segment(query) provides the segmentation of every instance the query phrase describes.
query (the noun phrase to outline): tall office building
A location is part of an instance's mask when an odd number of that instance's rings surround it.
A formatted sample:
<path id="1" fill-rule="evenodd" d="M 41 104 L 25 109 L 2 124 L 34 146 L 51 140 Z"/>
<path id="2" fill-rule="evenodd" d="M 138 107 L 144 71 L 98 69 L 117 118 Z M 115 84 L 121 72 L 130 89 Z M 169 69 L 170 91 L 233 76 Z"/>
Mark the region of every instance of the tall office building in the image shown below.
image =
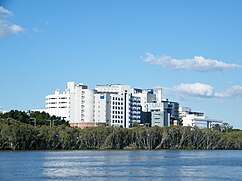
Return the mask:
<path id="1" fill-rule="evenodd" d="M 146 124 L 150 126 L 160 126 L 160 127 L 180 124 L 179 117 L 179 113 L 178 108 L 179 110 L 179 104 L 176 102 L 171 102 L 166 99 L 162 99 L 162 89 L 160 88 L 155 88 L 153 89 L 134 89 L 134 95 L 140 97 L 141 101 L 142 112 L 141 115 L 141 120 L 142 124 Z"/>
<path id="2" fill-rule="evenodd" d="M 118 126 L 126 128 L 132 127 L 136 124 L 147 124 L 150 126 L 167 126 L 177 124 L 173 121 L 178 119 L 178 110 L 179 104 L 177 103 L 162 99 L 162 88 L 148 89 L 134 89 L 128 85 L 116 84 L 98 85 L 93 89 L 88 89 L 87 85 L 80 84 L 76 84 L 73 82 L 68 82 L 65 91 L 61 93 L 58 89 L 54 94 L 46 96 L 46 107 L 49 114 L 61 117 L 66 120 L 68 120 L 71 126 L 76 126 L 81 127 L 103 125 L 114 126 Z"/>
<path id="3" fill-rule="evenodd" d="M 76 126 L 81 127 L 89 124 L 93 124 L 94 122 L 93 114 L 94 96 L 95 90 L 89 89 L 86 85 L 80 84 L 76 84 L 73 82 L 68 82 L 65 90 L 62 94 L 59 90 L 55 91 L 55 94 L 50 95 L 46 96 L 46 104 L 47 112 L 51 115 L 59 116 L 60 117 L 66 120 L 68 120 L 71 126 Z"/>
<path id="4" fill-rule="evenodd" d="M 107 85 L 100 85 L 96 86 L 95 91 L 96 89 L 95 101 L 94 105 L 95 109 L 95 122 L 99 122 L 101 120 L 106 121 L 106 125 L 126 127 L 124 128 L 132 127 L 135 122 L 140 123 L 141 108 L 140 103 L 140 98 L 132 95 L 132 90 L 131 86 L 127 85 L 115 84 L 111 84 Z"/>

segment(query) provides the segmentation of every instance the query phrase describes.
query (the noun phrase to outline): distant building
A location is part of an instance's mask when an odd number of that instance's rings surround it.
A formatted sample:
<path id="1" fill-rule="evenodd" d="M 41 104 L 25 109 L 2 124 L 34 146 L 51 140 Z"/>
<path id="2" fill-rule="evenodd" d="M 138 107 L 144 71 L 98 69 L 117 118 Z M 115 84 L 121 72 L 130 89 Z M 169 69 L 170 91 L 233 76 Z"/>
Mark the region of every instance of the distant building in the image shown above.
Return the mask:
<path id="1" fill-rule="evenodd" d="M 200 112 L 195 112 L 191 111 L 191 108 L 185 107 L 180 107 L 179 110 L 179 114 L 181 121 L 182 119 L 183 125 L 184 126 L 192 126 L 192 127 L 196 126 L 200 128 L 211 128 L 212 126 L 217 124 L 220 125 L 223 123 L 222 121 L 214 119 L 210 119 L 210 118 L 205 116 L 204 113 Z"/>
<path id="2" fill-rule="evenodd" d="M 51 115 L 59 116 L 60 117 L 66 120 L 68 120 L 71 126 L 85 127 L 94 125 L 93 110 L 94 100 L 94 96 L 95 90 L 89 89 L 86 85 L 80 84 L 76 84 L 73 82 L 68 82 L 65 91 L 62 93 L 58 90 L 55 91 L 55 94 L 50 95 L 46 96 L 46 104 L 47 112 Z"/>
<path id="3" fill-rule="evenodd" d="M 80 84 L 76 84 L 73 82 L 68 82 L 64 92 L 56 90 L 54 94 L 46 95 L 46 109 L 49 114 L 57 116 L 69 121 L 70 125 L 73 126 L 81 127 L 105 125 L 110 126 L 117 126 L 127 128 L 133 127 L 138 124 L 150 126 L 161 126 L 180 125 L 179 112 L 178 113 L 179 104 L 176 102 L 172 102 L 162 98 L 162 88 L 148 89 L 141 89 L 133 88 L 129 85 L 118 84 L 98 85 L 93 89 L 89 89 L 87 85 Z"/>
<path id="4" fill-rule="evenodd" d="M 179 103 L 175 102 L 168 101 L 167 99 L 162 99 L 162 89 L 160 88 L 156 88 L 154 89 L 134 89 L 134 95 L 138 97 L 140 97 L 141 101 L 142 114 L 141 119 L 141 123 L 144 124 L 152 126 L 161 126 L 159 127 L 174 125 L 180 125 L 179 112 Z"/>
<path id="5" fill-rule="evenodd" d="M 99 122 L 100 120 L 105 121 L 107 125 L 125 127 L 125 128 L 132 127 L 135 122 L 139 124 L 140 122 L 141 117 L 141 113 L 140 98 L 132 95 L 132 90 L 131 86 L 127 85 L 115 84 L 111 84 L 107 85 L 100 85 L 96 86 L 95 91 L 96 89 L 94 108 L 95 106 L 95 122 Z"/>
<path id="6" fill-rule="evenodd" d="M 68 82 L 65 91 L 62 93 L 58 90 L 53 94 L 46 96 L 46 104 L 47 112 L 51 115 L 55 115 L 61 117 L 66 120 L 68 120 L 71 126 L 84 127 L 88 126 L 107 125 L 113 126 L 130 127 L 136 122 L 139 124 L 141 115 L 140 98 L 132 95 L 132 90 L 131 86 L 118 84 L 110 85 L 99 85 L 94 89 L 88 89 L 87 85 L 80 84 L 76 84 L 73 82 Z"/>

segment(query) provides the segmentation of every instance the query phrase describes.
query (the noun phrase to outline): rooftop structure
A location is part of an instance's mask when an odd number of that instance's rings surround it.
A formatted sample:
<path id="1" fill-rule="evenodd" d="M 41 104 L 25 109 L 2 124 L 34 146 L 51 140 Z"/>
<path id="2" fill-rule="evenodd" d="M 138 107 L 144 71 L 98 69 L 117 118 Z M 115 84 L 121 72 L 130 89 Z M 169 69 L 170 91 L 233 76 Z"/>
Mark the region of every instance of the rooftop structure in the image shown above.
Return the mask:
<path id="1" fill-rule="evenodd" d="M 179 108 L 179 115 L 182 120 L 183 124 L 183 126 L 192 126 L 192 127 L 196 126 L 200 128 L 210 128 L 214 125 L 217 124 L 221 125 L 223 122 L 221 120 L 211 119 L 210 118 L 205 116 L 204 113 L 200 112 L 197 112 L 191 111 L 191 108 L 181 108 L 183 107 Z"/>

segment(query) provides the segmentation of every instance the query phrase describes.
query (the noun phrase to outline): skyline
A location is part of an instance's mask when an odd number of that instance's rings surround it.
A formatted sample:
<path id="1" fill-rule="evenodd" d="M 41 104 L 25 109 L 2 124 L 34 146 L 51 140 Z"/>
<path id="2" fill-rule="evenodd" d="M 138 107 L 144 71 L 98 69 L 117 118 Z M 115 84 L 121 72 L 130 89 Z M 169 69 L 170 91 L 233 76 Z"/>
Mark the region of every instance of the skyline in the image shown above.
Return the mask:
<path id="1" fill-rule="evenodd" d="M 28 0 L 20 0 L 18 1 L 0 1 L 0 35 L 1 85 L 0 106 L 7 110 L 15 109 L 24 110 L 44 108 L 46 95 L 51 94 L 58 88 L 64 90 L 65 82 L 72 81 L 86 84 L 93 89 L 95 85 L 113 83 L 128 84 L 133 87 L 144 88 L 162 87 L 164 98 L 179 102 L 181 106 L 190 107 L 195 111 L 201 111 L 211 118 L 219 119 L 232 125 L 236 128 L 242 129 L 242 120 L 239 115 L 242 105 L 242 65 L 241 60 L 242 24 L 241 20 L 242 14 L 242 1 L 236 0 L 231 2 L 225 1 L 174 1 L 164 2 L 156 1 L 107 1 L 74 1 L 68 2 L 55 0 L 50 2 L 45 0 L 35 2 Z"/>

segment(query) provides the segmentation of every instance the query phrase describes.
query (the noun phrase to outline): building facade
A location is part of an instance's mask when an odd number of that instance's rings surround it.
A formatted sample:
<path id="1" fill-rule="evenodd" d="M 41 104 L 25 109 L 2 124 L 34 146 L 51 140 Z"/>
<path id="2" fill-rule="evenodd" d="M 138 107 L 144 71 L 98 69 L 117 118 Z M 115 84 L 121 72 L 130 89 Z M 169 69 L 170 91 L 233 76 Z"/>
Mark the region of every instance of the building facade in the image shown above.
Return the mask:
<path id="1" fill-rule="evenodd" d="M 205 116 L 204 113 L 200 112 L 195 112 L 191 111 L 191 108 L 185 107 L 180 107 L 179 110 L 179 115 L 182 121 L 184 127 L 185 126 L 189 126 L 193 127 L 195 126 L 201 128 L 211 128 L 215 125 L 217 124 L 220 125 L 224 122 L 222 121 L 213 119 L 209 119 L 211 118 Z"/>
<path id="2" fill-rule="evenodd" d="M 134 89 L 134 95 L 140 97 L 141 101 L 142 114 L 141 119 L 141 123 L 146 125 L 153 126 L 157 126 L 164 127 L 162 126 L 180 125 L 179 112 L 179 103 L 175 102 L 168 101 L 167 99 L 162 99 L 162 89 L 160 88 L 157 88 L 153 89 Z"/>
<path id="3" fill-rule="evenodd" d="M 133 88 L 128 85 L 116 84 L 98 85 L 93 89 L 89 89 L 87 85 L 80 84 L 76 84 L 73 82 L 68 82 L 64 92 L 56 90 L 54 94 L 46 96 L 46 109 L 49 114 L 61 117 L 69 122 L 71 126 L 83 127 L 90 126 L 97 126 L 101 125 L 105 126 L 117 126 L 127 128 L 134 127 L 135 125 L 158 126 L 162 127 L 165 126 L 179 125 L 190 126 L 196 126 L 204 128 L 209 128 L 215 124 L 221 124 L 222 121 L 211 119 L 198 112 L 192 112 L 190 108 L 179 108 L 179 103 L 170 101 L 167 99 L 162 99 L 162 88 L 148 89 L 141 89 Z"/>
<path id="4" fill-rule="evenodd" d="M 112 126 L 118 126 L 126 128 L 132 127 L 134 123 L 140 123 L 141 113 L 140 98 L 132 95 L 132 90 L 131 86 L 127 85 L 115 84 L 111 84 L 107 85 L 100 85 L 96 86 L 95 105 L 94 104 L 95 110 L 95 122 L 99 121 L 98 116 L 102 117 L 101 116 L 101 114 L 104 116 L 104 112 L 106 113 L 105 116 L 102 120 L 106 120 L 106 124 Z M 106 103 L 101 106 L 100 104 L 104 101 Z M 100 99 L 105 99 L 102 101 L 103 100 Z"/>
<path id="5" fill-rule="evenodd" d="M 76 84 L 73 82 L 68 82 L 65 91 L 61 93 L 59 90 L 56 90 L 54 94 L 46 96 L 46 105 L 47 111 L 50 115 L 54 115 L 62 118 L 69 121 L 70 125 L 80 127 L 103 125 L 126 127 L 124 128 L 132 127 L 136 123 L 140 124 L 141 114 L 140 98 L 132 95 L 132 90 L 131 86 L 127 85 L 116 84 L 112 85 L 100 85 L 93 89 L 88 89 L 87 85 L 80 84 Z"/>
<path id="6" fill-rule="evenodd" d="M 53 94 L 46 96 L 46 105 L 47 111 L 50 115 L 54 115 L 62 118 L 69 121 L 70 125 L 72 126 L 76 126 L 80 127 L 90 125 L 91 127 L 94 123 L 93 110 L 95 90 L 89 89 L 86 85 L 80 84 L 76 84 L 73 82 L 68 82 L 65 91 L 62 93 L 58 90 L 55 91 L 55 94 Z"/>

